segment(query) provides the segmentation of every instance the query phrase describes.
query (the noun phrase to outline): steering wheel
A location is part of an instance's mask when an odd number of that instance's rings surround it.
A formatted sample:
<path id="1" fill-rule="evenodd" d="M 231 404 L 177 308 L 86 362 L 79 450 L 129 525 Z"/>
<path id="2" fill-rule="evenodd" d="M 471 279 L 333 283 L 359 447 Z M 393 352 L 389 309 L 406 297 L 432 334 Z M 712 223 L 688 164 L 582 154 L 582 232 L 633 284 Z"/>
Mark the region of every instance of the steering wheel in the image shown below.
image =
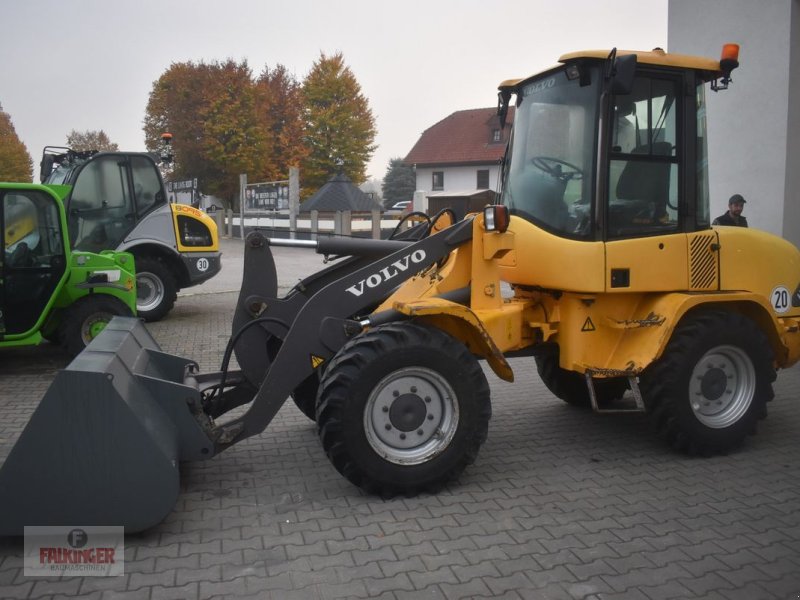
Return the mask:
<path id="1" fill-rule="evenodd" d="M 555 178 L 565 182 L 572 180 L 581 180 L 583 176 L 583 172 L 578 166 L 563 160 L 557 158 L 541 156 L 538 156 L 531 159 L 531 164 Z M 562 167 L 565 167 L 570 170 L 565 171 Z"/>

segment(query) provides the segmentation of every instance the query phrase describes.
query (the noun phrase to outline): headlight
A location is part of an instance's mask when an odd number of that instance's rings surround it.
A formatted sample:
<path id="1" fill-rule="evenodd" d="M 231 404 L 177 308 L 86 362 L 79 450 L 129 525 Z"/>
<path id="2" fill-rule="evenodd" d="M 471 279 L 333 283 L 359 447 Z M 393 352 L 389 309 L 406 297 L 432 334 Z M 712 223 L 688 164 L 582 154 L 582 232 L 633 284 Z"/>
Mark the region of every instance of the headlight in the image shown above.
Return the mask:
<path id="1" fill-rule="evenodd" d="M 182 245 L 187 246 L 207 247 L 212 245 L 212 237 L 210 231 L 204 224 L 197 220 L 184 215 L 177 216 L 181 241 Z"/>

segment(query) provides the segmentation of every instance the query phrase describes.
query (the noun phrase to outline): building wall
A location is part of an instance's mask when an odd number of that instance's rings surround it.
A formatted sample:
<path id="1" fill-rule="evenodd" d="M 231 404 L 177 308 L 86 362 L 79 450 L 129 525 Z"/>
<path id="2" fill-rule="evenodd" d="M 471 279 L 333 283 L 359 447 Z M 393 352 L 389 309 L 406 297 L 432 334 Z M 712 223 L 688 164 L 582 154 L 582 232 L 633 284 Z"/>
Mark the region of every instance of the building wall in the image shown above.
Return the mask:
<path id="1" fill-rule="evenodd" d="M 489 169 L 489 189 L 496 190 L 498 187 L 499 165 L 477 165 L 457 167 L 444 167 L 426 168 L 416 167 L 416 189 L 427 192 L 432 191 L 432 175 L 434 171 L 444 171 L 444 191 L 465 190 L 472 190 L 477 189 L 477 171 Z"/>
<path id="2" fill-rule="evenodd" d="M 800 110 L 797 106 L 800 95 L 797 78 L 789 75 L 800 67 L 800 50 L 797 39 L 800 34 L 800 0 L 669 0 L 668 20 L 668 48 L 670 52 L 718 57 L 724 43 L 732 42 L 740 44 L 740 67 L 733 72 L 730 90 L 715 93 L 707 91 L 711 209 L 714 217 L 727 211 L 727 200 L 733 193 L 741 193 L 748 201 L 744 213 L 752 226 L 772 232 L 800 245 L 800 175 L 797 170 L 800 165 Z"/>

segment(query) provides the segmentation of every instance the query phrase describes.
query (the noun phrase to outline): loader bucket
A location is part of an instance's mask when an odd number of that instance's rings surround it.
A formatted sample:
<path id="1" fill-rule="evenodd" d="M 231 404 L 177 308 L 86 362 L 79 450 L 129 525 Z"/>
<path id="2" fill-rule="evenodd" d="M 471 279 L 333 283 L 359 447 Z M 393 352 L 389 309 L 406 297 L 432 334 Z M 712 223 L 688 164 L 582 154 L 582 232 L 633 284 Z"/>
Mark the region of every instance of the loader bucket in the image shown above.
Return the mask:
<path id="1" fill-rule="evenodd" d="M 184 384 L 184 376 L 196 366 L 191 361 L 164 354 L 138 319 L 116 317 L 68 367 L 59 372 L 0 469 L 0 535 L 21 535 L 25 525 L 52 526 L 123 526 L 126 532 L 140 531 L 159 523 L 173 508 L 179 492 L 179 460 L 213 457 L 213 445 L 188 406 L 199 406 L 199 391 Z"/>

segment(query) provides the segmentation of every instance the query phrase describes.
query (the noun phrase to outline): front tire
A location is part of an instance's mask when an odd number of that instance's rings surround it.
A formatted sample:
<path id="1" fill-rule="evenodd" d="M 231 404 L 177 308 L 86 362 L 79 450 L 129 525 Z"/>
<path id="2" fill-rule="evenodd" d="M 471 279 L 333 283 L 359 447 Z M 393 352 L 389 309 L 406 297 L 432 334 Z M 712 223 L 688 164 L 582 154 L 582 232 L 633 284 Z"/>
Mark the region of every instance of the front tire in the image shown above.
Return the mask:
<path id="1" fill-rule="evenodd" d="M 177 282 L 175 277 L 168 267 L 159 259 L 145 256 L 136 258 L 135 262 L 137 285 L 137 315 L 148 322 L 154 322 L 163 318 L 173 307 L 177 297 Z"/>
<path id="2" fill-rule="evenodd" d="M 489 387 L 480 365 L 463 344 L 440 330 L 409 322 L 382 325 L 359 336 L 344 346 L 328 366 L 321 381 L 317 417 L 318 429 L 324 450 L 335 468 L 351 482 L 371 493 L 389 496 L 435 490 L 456 477 L 474 460 L 487 436 L 491 411 Z"/>
<path id="3" fill-rule="evenodd" d="M 132 316 L 130 309 L 123 302 L 112 296 L 101 294 L 82 297 L 64 312 L 64 318 L 58 330 L 58 338 L 69 355 L 73 357 L 80 353 L 101 332 L 114 316 Z"/>
<path id="4" fill-rule="evenodd" d="M 713 311 L 687 317 L 676 329 L 661 358 L 645 370 L 640 377 L 640 386 L 650 419 L 658 434 L 674 448 L 691 455 L 709 455 L 725 453 L 740 445 L 748 435 L 755 433 L 758 420 L 766 418 L 767 404 L 773 397 L 772 383 L 776 377 L 773 361 L 773 351 L 766 337 L 753 321 L 737 313 Z"/>

